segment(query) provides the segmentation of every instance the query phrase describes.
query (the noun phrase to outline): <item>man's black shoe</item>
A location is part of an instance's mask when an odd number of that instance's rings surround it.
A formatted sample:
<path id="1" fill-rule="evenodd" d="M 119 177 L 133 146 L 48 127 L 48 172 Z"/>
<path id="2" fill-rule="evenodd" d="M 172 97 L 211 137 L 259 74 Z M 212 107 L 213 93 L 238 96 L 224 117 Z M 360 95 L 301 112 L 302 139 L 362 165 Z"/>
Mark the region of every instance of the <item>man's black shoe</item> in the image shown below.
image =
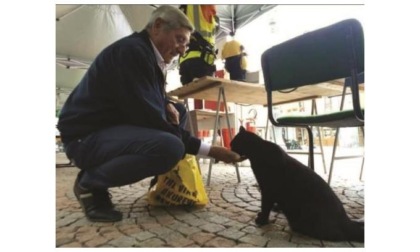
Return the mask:
<path id="1" fill-rule="evenodd" d="M 90 221 L 97 222 L 114 222 L 122 220 L 122 213 L 118 211 L 114 210 L 114 206 L 111 201 L 109 192 L 106 190 L 86 190 L 80 187 L 78 182 L 82 173 L 81 171 L 78 175 L 74 185 L 74 193 L 80 204 L 86 216 Z"/>

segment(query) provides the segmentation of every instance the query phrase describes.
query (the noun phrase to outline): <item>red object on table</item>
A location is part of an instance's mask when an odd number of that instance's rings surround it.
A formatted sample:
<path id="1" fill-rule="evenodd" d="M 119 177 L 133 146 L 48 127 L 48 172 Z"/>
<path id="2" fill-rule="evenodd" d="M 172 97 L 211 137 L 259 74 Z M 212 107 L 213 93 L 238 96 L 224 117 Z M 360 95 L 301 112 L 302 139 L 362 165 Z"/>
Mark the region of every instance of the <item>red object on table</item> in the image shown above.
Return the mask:
<path id="1" fill-rule="evenodd" d="M 203 107 L 203 100 L 199 99 L 194 99 L 194 109 L 204 109 L 208 109 L 216 111 L 217 109 L 217 102 L 215 101 L 204 101 L 204 108 Z M 220 111 L 223 112 L 225 111 L 223 102 L 222 104 L 221 102 L 220 107 Z"/>
<path id="2" fill-rule="evenodd" d="M 250 122 L 246 122 L 246 130 L 251 132 L 256 133 L 256 128 L 254 124 Z"/>
<path id="3" fill-rule="evenodd" d="M 223 69 L 221 70 L 219 70 L 215 72 L 215 77 L 220 78 L 224 78 L 225 73 Z"/>
<path id="4" fill-rule="evenodd" d="M 229 135 L 229 129 L 227 128 L 222 128 L 222 132 L 223 146 L 230 149 L 230 145 L 231 139 Z M 232 137 L 232 139 L 235 135 L 235 129 L 233 128 L 230 129 Z"/>

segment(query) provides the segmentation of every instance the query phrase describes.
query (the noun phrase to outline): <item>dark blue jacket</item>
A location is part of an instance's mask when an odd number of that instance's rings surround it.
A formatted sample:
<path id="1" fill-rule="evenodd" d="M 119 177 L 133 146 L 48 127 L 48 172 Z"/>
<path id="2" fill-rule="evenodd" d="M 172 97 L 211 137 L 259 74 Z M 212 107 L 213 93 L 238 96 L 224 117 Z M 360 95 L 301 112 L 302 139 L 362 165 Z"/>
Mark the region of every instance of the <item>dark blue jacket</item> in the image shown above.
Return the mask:
<path id="1" fill-rule="evenodd" d="M 61 111 L 57 127 L 60 132 L 63 143 L 65 144 L 77 138 L 83 137 L 98 130 L 112 126 L 127 124 L 157 129 L 171 133 L 181 138 L 185 145 L 186 153 L 197 154 L 200 144 L 200 140 L 192 136 L 185 130 L 175 125 L 168 123 L 166 117 L 166 106 L 167 102 L 165 90 L 165 82 L 163 74 L 158 65 L 147 31 L 138 32 L 134 33 L 115 42 L 103 50 L 95 59 L 81 81 L 68 98 Z"/>

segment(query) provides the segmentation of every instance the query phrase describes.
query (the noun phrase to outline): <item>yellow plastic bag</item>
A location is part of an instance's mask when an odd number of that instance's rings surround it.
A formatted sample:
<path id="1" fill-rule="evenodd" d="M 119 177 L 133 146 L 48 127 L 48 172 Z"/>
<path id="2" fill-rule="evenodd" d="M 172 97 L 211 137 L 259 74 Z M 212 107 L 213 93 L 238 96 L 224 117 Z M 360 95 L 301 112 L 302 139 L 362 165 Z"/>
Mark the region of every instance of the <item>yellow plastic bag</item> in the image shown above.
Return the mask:
<path id="1" fill-rule="evenodd" d="M 197 163 L 196 158 L 192 155 L 187 154 L 175 167 L 168 172 L 159 176 L 156 184 L 148 191 L 148 200 L 150 205 L 157 206 L 178 206 L 183 205 L 192 206 L 196 205 L 203 206 L 208 203 L 208 198 Z"/>

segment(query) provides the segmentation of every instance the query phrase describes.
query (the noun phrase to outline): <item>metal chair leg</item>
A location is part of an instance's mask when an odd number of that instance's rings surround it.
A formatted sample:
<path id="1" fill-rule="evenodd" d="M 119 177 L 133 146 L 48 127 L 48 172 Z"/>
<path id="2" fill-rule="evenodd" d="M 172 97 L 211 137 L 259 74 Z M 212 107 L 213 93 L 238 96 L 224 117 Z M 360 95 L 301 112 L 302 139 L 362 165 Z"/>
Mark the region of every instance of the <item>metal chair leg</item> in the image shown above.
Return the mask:
<path id="1" fill-rule="evenodd" d="M 211 176 L 212 169 L 213 159 L 210 160 L 210 161 L 207 177 L 207 186 L 211 185 L 210 184 Z"/>
<path id="2" fill-rule="evenodd" d="M 321 151 L 322 162 L 323 164 L 324 174 L 326 174 L 327 173 L 325 159 L 323 147 L 322 140 L 322 132 L 320 131 L 320 127 L 317 127 L 317 129 L 319 136 L 319 144 Z"/>
<path id="3" fill-rule="evenodd" d="M 364 163 L 365 159 L 364 154 L 363 156 L 361 168 L 359 179 L 361 182 L 362 178 L 364 166 Z M 365 138 L 364 129 L 364 127 L 360 127 L 362 131 L 363 136 L 363 140 Z"/>
<path id="4" fill-rule="evenodd" d="M 320 130 L 320 127 L 316 127 L 319 137 L 319 144 L 321 151 L 321 156 L 323 165 L 324 173 L 325 175 L 326 173 L 326 167 L 324 153 L 322 142 L 322 134 Z M 313 115 L 317 115 L 317 109 L 316 100 L 314 99 L 312 99 L 311 108 L 311 114 Z"/>
<path id="5" fill-rule="evenodd" d="M 339 128 L 337 128 L 336 131 L 334 142 L 333 150 L 332 155 L 330 166 L 330 168 L 328 176 L 328 184 L 330 184 L 332 176 L 333 168 L 335 157 L 336 150 L 338 141 L 339 132 Z"/>
<path id="6" fill-rule="evenodd" d="M 361 182 L 362 180 L 362 179 L 364 164 L 365 159 L 363 156 L 361 168 L 359 179 Z"/>
<path id="7" fill-rule="evenodd" d="M 314 161 L 314 151 L 313 134 L 311 128 L 312 127 L 307 126 L 306 128 L 308 132 L 309 146 L 309 159 L 308 164 L 309 162 L 309 167 L 313 170 L 315 170 Z"/>

